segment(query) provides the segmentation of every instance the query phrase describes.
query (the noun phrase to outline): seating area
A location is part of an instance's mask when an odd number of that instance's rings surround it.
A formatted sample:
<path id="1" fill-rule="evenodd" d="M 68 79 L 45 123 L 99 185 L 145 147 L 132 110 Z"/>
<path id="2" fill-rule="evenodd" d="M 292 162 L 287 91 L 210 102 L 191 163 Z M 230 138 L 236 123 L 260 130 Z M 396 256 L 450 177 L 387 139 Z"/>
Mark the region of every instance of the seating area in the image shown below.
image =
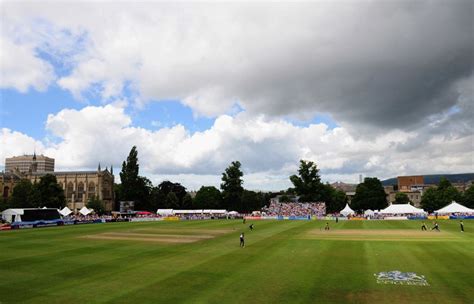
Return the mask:
<path id="1" fill-rule="evenodd" d="M 309 216 L 307 215 L 316 216 L 324 216 L 326 213 L 326 206 L 324 202 L 295 203 L 295 202 L 282 203 L 272 200 L 268 207 L 263 207 L 262 212 L 269 216 Z"/>

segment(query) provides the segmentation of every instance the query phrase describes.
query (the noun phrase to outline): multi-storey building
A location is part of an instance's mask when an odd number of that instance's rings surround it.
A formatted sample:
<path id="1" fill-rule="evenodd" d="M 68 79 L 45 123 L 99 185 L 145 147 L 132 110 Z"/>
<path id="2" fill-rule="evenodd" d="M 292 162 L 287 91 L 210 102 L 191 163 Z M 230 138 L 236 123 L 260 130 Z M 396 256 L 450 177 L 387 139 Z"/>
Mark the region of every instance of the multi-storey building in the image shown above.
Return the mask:
<path id="1" fill-rule="evenodd" d="M 415 190 L 416 189 L 418 190 L 419 187 L 424 187 L 424 177 L 422 176 L 399 176 L 397 177 L 398 185 L 398 191 L 405 192 L 410 192 Z"/>
<path id="2" fill-rule="evenodd" d="M 32 155 L 15 156 L 5 159 L 5 172 L 12 172 L 16 170 L 22 173 L 27 173 L 31 170 L 39 173 L 50 172 L 54 172 L 55 159 L 47 157 L 43 155 L 36 155 L 36 153 Z"/>

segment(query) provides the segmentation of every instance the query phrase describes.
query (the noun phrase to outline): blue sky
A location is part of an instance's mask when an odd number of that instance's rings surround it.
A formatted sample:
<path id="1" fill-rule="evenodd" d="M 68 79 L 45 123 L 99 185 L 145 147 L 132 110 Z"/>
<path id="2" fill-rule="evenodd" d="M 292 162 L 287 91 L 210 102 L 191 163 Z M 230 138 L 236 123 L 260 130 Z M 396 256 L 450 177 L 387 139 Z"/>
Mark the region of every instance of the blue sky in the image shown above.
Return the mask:
<path id="1" fill-rule="evenodd" d="M 103 106 L 104 102 L 98 101 L 98 96 L 90 96 L 81 101 L 75 100 L 69 92 L 62 89 L 57 85 L 53 84 L 44 92 L 33 90 L 23 93 L 13 89 L 0 89 L 2 106 L 1 121 L 2 126 L 24 133 L 38 140 L 42 139 L 48 135 L 45 127 L 45 123 L 49 114 L 55 114 L 64 109 L 80 109 L 87 106 Z M 213 124 L 216 118 L 210 118 L 193 114 L 192 109 L 184 105 L 179 100 L 165 100 L 146 103 L 143 107 L 137 107 L 130 103 L 126 108 L 126 113 L 131 116 L 133 126 L 148 129 L 168 128 L 180 124 L 192 133 L 209 129 Z M 307 121 L 290 118 L 286 119 L 296 126 L 305 127 L 311 124 L 325 123 L 330 129 L 338 126 L 329 114 L 319 114 Z M 124 97 L 127 101 L 133 98 L 133 94 L 127 92 Z"/>

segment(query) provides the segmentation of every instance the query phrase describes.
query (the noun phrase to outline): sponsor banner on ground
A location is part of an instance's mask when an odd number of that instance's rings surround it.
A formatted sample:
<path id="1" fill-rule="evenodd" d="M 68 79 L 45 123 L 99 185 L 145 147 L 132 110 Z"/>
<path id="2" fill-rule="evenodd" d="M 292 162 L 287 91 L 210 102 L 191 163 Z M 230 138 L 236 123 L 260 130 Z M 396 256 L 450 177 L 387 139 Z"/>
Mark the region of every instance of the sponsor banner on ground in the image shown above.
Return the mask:
<path id="1" fill-rule="evenodd" d="M 362 217 L 353 217 L 349 218 L 349 220 L 366 220 L 366 218 Z"/>
<path id="2" fill-rule="evenodd" d="M 175 216 L 172 216 L 168 217 L 164 217 L 163 220 L 166 221 L 179 221 L 180 219 L 180 218 Z"/>
<path id="3" fill-rule="evenodd" d="M 405 216 L 387 216 L 389 217 L 384 217 L 384 220 L 405 220 L 409 219 Z"/>
<path id="4" fill-rule="evenodd" d="M 411 220 L 425 220 L 428 218 L 425 216 L 408 216 L 408 219 Z"/>
<path id="5" fill-rule="evenodd" d="M 21 222 L 13 222 L 11 225 L 13 230 L 14 229 L 37 228 L 44 227 L 48 227 L 61 225 L 63 224 L 63 220 L 41 220 L 37 221 Z"/>
<path id="6" fill-rule="evenodd" d="M 262 216 L 261 218 L 265 220 L 278 220 L 278 216 Z"/>
<path id="7" fill-rule="evenodd" d="M 288 219 L 291 220 L 310 220 L 311 218 L 311 216 L 309 215 L 305 216 L 289 216 Z"/>
<path id="8" fill-rule="evenodd" d="M 40 228 L 43 227 L 49 227 L 61 225 L 63 224 L 63 221 L 38 221 L 35 225 L 34 223 L 34 227 Z"/>
<path id="9" fill-rule="evenodd" d="M 384 272 L 380 272 L 374 275 L 376 278 L 378 284 L 384 284 L 405 285 L 428 286 L 429 285 L 424 275 L 419 275 L 413 272 L 403 272 L 396 270 L 394 271 Z"/>
<path id="10" fill-rule="evenodd" d="M 12 229 L 10 225 L 0 225 L 0 231 L 7 230 L 11 230 Z"/>
<path id="11" fill-rule="evenodd" d="M 428 216 L 428 219 L 431 220 L 441 220 L 447 219 L 451 218 L 447 215 L 437 215 L 439 216 L 433 215 L 435 216 Z"/>
<path id="12" fill-rule="evenodd" d="M 11 224 L 11 229 L 25 229 L 34 228 L 34 225 L 32 223 L 28 222 L 15 222 Z"/>
<path id="13" fill-rule="evenodd" d="M 336 219 L 336 217 L 332 216 L 313 216 L 312 219 L 314 220 L 318 220 L 335 221 Z M 348 218 L 346 217 L 337 217 L 338 221 L 348 220 Z"/>
<path id="14" fill-rule="evenodd" d="M 130 221 L 133 222 L 144 222 L 157 221 L 161 221 L 164 219 L 162 218 L 131 218 Z"/>
<path id="15" fill-rule="evenodd" d="M 469 215 L 461 216 L 463 215 L 460 215 L 456 216 L 449 216 L 450 219 L 474 219 L 474 215 Z"/>
<path id="16" fill-rule="evenodd" d="M 75 224 L 90 224 L 102 223 L 106 222 L 101 219 L 97 219 L 95 220 L 77 220 L 76 219 Z"/>
<path id="17" fill-rule="evenodd" d="M 244 219 L 249 220 L 260 220 L 263 218 L 260 216 L 245 216 Z"/>

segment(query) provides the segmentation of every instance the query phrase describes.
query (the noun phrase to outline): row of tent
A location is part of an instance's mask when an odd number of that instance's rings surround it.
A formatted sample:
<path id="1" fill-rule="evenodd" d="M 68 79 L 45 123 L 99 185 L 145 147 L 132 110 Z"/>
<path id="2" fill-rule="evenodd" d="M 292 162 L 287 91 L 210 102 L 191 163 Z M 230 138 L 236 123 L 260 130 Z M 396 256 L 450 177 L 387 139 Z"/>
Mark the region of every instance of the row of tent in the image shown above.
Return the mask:
<path id="1" fill-rule="evenodd" d="M 70 214 L 74 211 L 70 210 L 67 206 L 62 209 L 57 211 L 62 215 L 65 216 L 71 215 Z M 85 216 L 88 215 L 94 211 L 93 209 L 89 209 L 84 206 L 79 211 L 79 213 Z"/>
<path id="2" fill-rule="evenodd" d="M 380 211 L 366 210 L 364 213 L 365 216 L 371 216 L 377 213 L 378 214 L 426 214 L 427 212 L 420 208 L 417 208 L 409 204 L 393 204 Z M 451 204 L 433 212 L 440 214 L 463 213 L 474 213 L 474 209 L 469 208 L 462 205 L 452 200 Z M 346 216 L 355 214 L 355 211 L 350 208 L 348 204 L 346 204 L 345 208 L 339 213 Z"/>

